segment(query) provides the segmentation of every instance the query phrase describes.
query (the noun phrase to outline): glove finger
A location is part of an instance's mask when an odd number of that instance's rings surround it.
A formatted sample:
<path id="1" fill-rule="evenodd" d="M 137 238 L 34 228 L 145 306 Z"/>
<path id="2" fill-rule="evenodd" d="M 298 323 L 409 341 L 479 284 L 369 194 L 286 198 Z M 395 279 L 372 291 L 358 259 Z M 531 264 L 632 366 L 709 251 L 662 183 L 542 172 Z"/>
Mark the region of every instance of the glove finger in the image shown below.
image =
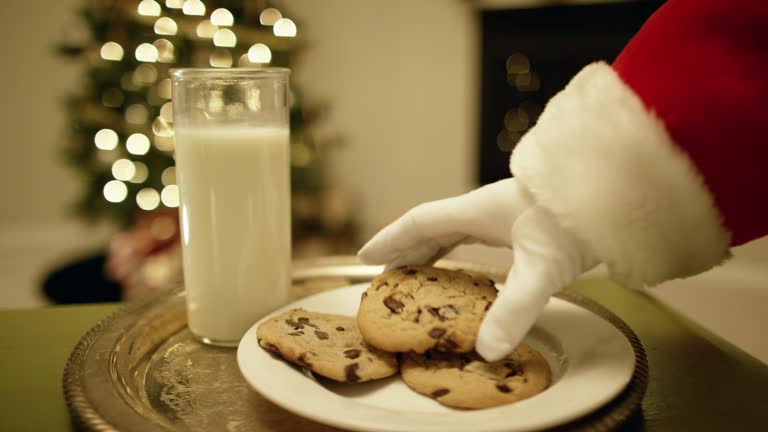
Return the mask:
<path id="1" fill-rule="evenodd" d="M 517 345 L 521 342 L 532 326 L 548 301 L 549 295 L 533 287 L 523 287 L 507 285 L 487 313 L 481 325 L 476 343 L 476 350 L 486 361 L 498 361 L 514 350 Z"/>
<path id="2" fill-rule="evenodd" d="M 458 221 L 458 213 L 462 211 L 459 200 L 460 196 L 426 203 L 413 208 L 394 222 L 384 228 L 375 235 L 358 251 L 358 255 L 363 262 L 373 264 L 382 264 L 394 261 L 407 250 L 427 240 L 445 241 L 441 238 L 455 233 L 462 226 Z"/>
<path id="3" fill-rule="evenodd" d="M 385 270 L 396 268 L 407 265 L 431 265 L 451 251 L 460 243 L 464 243 L 467 238 L 459 234 L 454 235 L 449 235 L 439 239 L 430 239 L 416 245 L 405 251 L 386 266 Z"/>
<path id="4" fill-rule="evenodd" d="M 547 303 L 550 296 L 559 291 L 585 271 L 596 264 L 596 260 L 578 240 L 561 228 L 553 215 L 545 209 L 538 207 L 533 207 L 524 212 L 516 221 L 512 230 L 512 239 L 514 254 L 514 264 L 508 275 L 505 288 L 501 290 L 496 300 L 486 315 L 480 328 L 476 347 L 479 354 L 489 361 L 498 360 L 513 350 L 524 338 Z"/>

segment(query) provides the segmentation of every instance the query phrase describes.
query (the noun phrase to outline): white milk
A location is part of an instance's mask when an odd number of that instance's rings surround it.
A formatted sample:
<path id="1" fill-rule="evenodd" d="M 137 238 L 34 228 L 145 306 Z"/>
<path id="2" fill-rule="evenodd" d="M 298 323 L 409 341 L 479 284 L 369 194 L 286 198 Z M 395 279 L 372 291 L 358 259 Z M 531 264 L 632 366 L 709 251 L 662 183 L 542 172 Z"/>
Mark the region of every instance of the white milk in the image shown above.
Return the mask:
<path id="1" fill-rule="evenodd" d="M 192 332 L 199 337 L 215 342 L 236 344 L 249 327 L 261 317 L 287 301 L 290 278 L 290 235 L 289 133 L 287 129 L 273 128 L 187 128 L 178 129 L 175 140 L 182 231 L 184 280 L 188 299 L 188 323 Z"/>

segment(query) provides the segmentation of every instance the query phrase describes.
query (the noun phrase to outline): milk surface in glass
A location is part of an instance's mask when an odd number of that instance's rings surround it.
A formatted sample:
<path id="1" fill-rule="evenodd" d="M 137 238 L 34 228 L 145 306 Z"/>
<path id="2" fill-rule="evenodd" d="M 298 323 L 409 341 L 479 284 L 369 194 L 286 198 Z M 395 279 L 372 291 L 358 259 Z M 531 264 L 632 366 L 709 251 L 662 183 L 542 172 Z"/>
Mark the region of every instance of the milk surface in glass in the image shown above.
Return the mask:
<path id="1" fill-rule="evenodd" d="M 183 248 L 183 264 L 188 310 L 188 324 L 191 331 L 209 342 L 238 341 L 251 325 L 262 316 L 285 303 L 289 288 L 290 240 L 289 133 L 288 128 L 235 126 L 189 127 L 176 130 L 176 149 Z"/>

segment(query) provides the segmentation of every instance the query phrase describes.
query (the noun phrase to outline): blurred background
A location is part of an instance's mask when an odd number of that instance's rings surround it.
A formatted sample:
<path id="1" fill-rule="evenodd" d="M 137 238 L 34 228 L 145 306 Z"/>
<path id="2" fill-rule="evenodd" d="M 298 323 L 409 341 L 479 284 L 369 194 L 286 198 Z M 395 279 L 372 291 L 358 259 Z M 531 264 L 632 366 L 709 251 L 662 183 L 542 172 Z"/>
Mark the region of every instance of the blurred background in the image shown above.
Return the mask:
<path id="1" fill-rule="evenodd" d="M 0 83 L 5 100 L 0 118 L 5 137 L 0 165 L 0 308 L 38 307 L 51 304 L 139 299 L 179 281 L 180 272 L 168 68 L 180 66 L 230 67 L 267 65 L 292 67 L 292 166 L 294 253 L 297 258 L 352 253 L 371 235 L 415 204 L 462 193 L 508 175 L 508 158 L 517 141 L 536 120 L 546 102 L 583 66 L 595 60 L 611 61 L 662 0 L 418 0 L 67 0 L 31 2 L 5 0 L 0 35 L 5 62 Z M 767 324 L 760 308 L 768 299 L 766 268 L 768 248 L 763 240 L 737 250 L 734 262 L 697 278 L 672 282 L 652 292 L 664 301 L 767 362 L 768 346 L 753 331 Z M 509 252 L 470 246 L 454 252 L 455 257 L 509 267 Z"/>

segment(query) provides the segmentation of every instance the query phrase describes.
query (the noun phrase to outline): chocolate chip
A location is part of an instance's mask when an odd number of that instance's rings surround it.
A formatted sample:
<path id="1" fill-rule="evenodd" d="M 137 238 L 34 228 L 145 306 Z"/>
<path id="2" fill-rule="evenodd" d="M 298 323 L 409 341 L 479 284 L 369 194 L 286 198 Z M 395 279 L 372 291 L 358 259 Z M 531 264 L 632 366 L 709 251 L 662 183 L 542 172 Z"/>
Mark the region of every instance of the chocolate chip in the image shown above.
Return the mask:
<path id="1" fill-rule="evenodd" d="M 280 352 L 279 348 L 275 345 L 271 343 L 267 343 L 266 346 L 268 349 L 278 354 L 280 354 Z"/>
<path id="2" fill-rule="evenodd" d="M 435 282 L 438 280 L 436 277 L 431 277 L 427 278 L 428 281 Z"/>
<path id="3" fill-rule="evenodd" d="M 399 287 L 399 283 L 395 283 L 393 287 L 394 288 L 398 288 Z"/>
<path id="4" fill-rule="evenodd" d="M 304 332 L 302 331 L 298 331 L 294 332 L 288 333 L 288 335 L 293 336 L 299 336 L 304 334 Z"/>
<path id="5" fill-rule="evenodd" d="M 479 287 L 479 283 L 475 281 L 474 283 L 473 281 L 473 285 L 477 287 Z"/>
<path id="6" fill-rule="evenodd" d="M 407 275 L 413 275 L 417 273 L 418 273 L 418 271 L 414 269 L 406 269 L 408 270 L 404 270 L 404 274 Z"/>
<path id="7" fill-rule="evenodd" d="M 299 317 L 298 319 L 298 323 L 301 324 L 309 326 L 314 328 L 318 328 L 317 325 L 311 323 L 309 319 L 305 317 Z"/>
<path id="8" fill-rule="evenodd" d="M 438 309 L 434 307 L 428 306 L 427 307 L 427 311 L 432 315 L 436 317 L 439 317 Z"/>
<path id="9" fill-rule="evenodd" d="M 418 307 L 417 312 L 417 314 L 414 320 L 415 323 L 419 323 L 420 321 L 420 317 L 423 311 L 422 311 L 421 307 Z"/>
<path id="10" fill-rule="evenodd" d="M 503 383 L 497 383 L 496 386 L 497 390 L 503 393 L 508 393 L 512 392 L 512 389 L 505 384 Z"/>
<path id="11" fill-rule="evenodd" d="M 382 283 L 375 287 L 376 288 L 374 289 L 378 291 L 381 287 L 386 286 L 388 286 L 388 283 L 384 282 L 386 283 Z"/>
<path id="12" fill-rule="evenodd" d="M 322 331 L 316 330 L 314 332 L 318 339 L 322 340 L 326 340 L 329 337 L 327 333 Z"/>
<path id="13" fill-rule="evenodd" d="M 355 359 L 359 357 L 361 353 L 361 349 L 348 349 L 344 351 L 344 353 L 345 357 L 351 359 Z"/>
<path id="14" fill-rule="evenodd" d="M 360 378 L 356 373 L 359 367 L 359 363 L 354 363 L 347 365 L 345 368 L 345 380 L 348 382 L 356 382 L 360 380 Z"/>
<path id="15" fill-rule="evenodd" d="M 431 329 L 428 335 L 434 339 L 438 339 L 443 336 L 446 332 L 446 330 L 442 328 L 434 327 L 436 328 Z"/>
<path id="16" fill-rule="evenodd" d="M 492 302 L 488 302 L 485 306 L 484 311 L 486 311 L 487 312 L 490 308 L 492 306 Z"/>
<path id="17" fill-rule="evenodd" d="M 438 398 L 447 394 L 450 393 L 450 390 L 445 388 L 441 388 L 443 389 L 439 389 L 432 392 L 431 395 L 434 398 Z"/>
<path id="18" fill-rule="evenodd" d="M 341 332 L 345 331 L 345 328 L 340 326 L 339 326 L 335 328 L 336 330 Z"/>
<path id="19" fill-rule="evenodd" d="M 363 292 L 361 296 L 361 299 L 365 299 L 368 295 L 367 292 Z"/>
<path id="20" fill-rule="evenodd" d="M 459 349 L 459 344 L 450 338 L 449 338 L 442 340 L 440 344 L 440 349 L 445 350 L 443 351 L 454 352 L 458 347 Z"/>
<path id="21" fill-rule="evenodd" d="M 291 319 L 286 319 L 285 322 L 287 324 L 292 327 L 293 327 L 294 330 L 303 329 L 304 327 L 301 323 L 297 323 L 297 322 Z"/>
<path id="22" fill-rule="evenodd" d="M 297 359 L 300 364 L 306 367 L 310 367 L 312 366 L 308 359 L 307 358 L 307 353 L 301 353 L 298 357 L 298 359 Z"/>
<path id="23" fill-rule="evenodd" d="M 383 301 L 384 305 L 392 312 L 397 314 L 401 313 L 403 308 L 404 308 L 404 304 L 391 296 L 387 296 Z"/>

